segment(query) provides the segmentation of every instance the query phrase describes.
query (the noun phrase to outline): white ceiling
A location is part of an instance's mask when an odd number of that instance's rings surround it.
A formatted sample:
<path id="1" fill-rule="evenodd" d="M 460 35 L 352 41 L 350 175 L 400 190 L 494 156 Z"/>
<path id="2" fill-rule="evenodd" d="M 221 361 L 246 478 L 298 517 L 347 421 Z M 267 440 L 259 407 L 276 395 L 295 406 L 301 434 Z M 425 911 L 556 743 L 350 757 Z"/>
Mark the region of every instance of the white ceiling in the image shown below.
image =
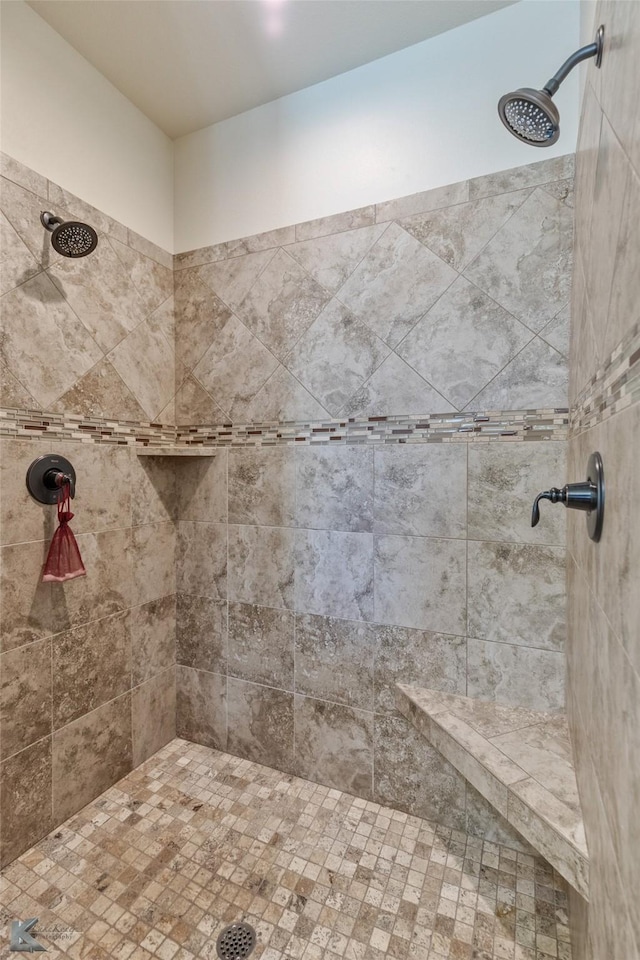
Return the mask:
<path id="1" fill-rule="evenodd" d="M 319 82 L 505 7 L 517 0 L 28 0 L 30 6 L 171 138 L 175 138 Z"/>

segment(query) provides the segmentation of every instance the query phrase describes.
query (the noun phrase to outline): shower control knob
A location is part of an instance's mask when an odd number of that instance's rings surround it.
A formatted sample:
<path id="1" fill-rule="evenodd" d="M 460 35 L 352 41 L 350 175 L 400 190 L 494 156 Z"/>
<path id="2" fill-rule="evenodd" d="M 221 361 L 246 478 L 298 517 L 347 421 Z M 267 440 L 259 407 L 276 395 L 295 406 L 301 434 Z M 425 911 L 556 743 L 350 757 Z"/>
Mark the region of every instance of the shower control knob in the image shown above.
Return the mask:
<path id="1" fill-rule="evenodd" d="M 51 468 L 44 473 L 43 482 L 46 488 L 50 490 L 59 490 L 68 484 L 70 489 L 69 491 L 72 498 L 75 498 L 75 477 L 70 474 Z"/>
<path id="2" fill-rule="evenodd" d="M 74 499 L 76 492 L 76 472 L 70 461 L 62 455 L 48 454 L 38 458 L 31 463 L 27 471 L 26 480 L 27 489 L 32 497 L 41 504 L 57 504 L 60 499 L 60 491 L 68 483 L 70 497 Z"/>
<path id="3" fill-rule="evenodd" d="M 596 452 L 590 456 L 587 467 L 587 479 L 583 482 L 578 482 L 566 485 L 562 488 L 553 487 L 549 490 L 541 493 L 535 498 L 532 511 L 531 527 L 536 527 L 540 520 L 540 511 L 539 504 L 541 500 L 548 500 L 552 503 L 562 502 L 567 508 L 580 510 L 586 512 L 587 525 L 590 538 L 596 542 L 600 541 L 604 515 L 604 501 L 605 497 L 603 464 L 600 454 Z"/>

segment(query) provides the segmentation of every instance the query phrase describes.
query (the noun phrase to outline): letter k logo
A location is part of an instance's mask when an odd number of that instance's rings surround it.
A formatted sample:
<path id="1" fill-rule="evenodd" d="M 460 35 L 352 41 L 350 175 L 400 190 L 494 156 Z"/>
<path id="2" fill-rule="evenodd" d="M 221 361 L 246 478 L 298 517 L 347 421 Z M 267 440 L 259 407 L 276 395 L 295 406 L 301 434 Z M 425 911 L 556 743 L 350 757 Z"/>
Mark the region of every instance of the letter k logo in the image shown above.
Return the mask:
<path id="1" fill-rule="evenodd" d="M 22 922 L 16 920 L 12 921 L 11 929 L 10 950 L 16 952 L 37 952 L 46 951 L 46 948 L 31 936 L 30 932 L 38 921 L 38 918 L 32 918 Z"/>

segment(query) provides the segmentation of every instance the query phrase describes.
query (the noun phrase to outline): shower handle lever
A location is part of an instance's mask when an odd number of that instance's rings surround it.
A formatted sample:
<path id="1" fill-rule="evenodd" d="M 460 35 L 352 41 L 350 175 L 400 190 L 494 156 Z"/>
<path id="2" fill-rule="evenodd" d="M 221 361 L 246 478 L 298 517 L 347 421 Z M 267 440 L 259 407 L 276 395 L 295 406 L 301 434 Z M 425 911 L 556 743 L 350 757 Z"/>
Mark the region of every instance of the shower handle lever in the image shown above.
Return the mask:
<path id="1" fill-rule="evenodd" d="M 588 482 L 577 482 L 579 483 L 568 484 L 561 488 L 552 487 L 549 491 L 544 491 L 537 496 L 533 505 L 531 526 L 535 527 L 540 519 L 539 502 L 544 499 L 548 500 L 552 503 L 562 502 L 568 508 L 589 511 L 593 510 L 597 504 L 597 489 L 595 485 Z"/>
<path id="2" fill-rule="evenodd" d="M 68 484 L 71 498 L 75 498 L 75 478 L 70 474 L 52 468 L 46 471 L 43 477 L 44 486 L 49 490 L 59 490 Z"/>
<path id="3" fill-rule="evenodd" d="M 562 502 L 566 508 L 580 510 L 587 513 L 587 524 L 589 535 L 596 542 L 600 539 L 604 514 L 604 477 L 602 459 L 599 453 L 593 453 L 589 459 L 587 467 L 587 477 L 585 481 L 568 484 L 561 488 L 554 487 L 537 495 L 534 501 L 532 511 L 531 526 L 536 527 L 540 520 L 540 510 L 539 505 L 541 500 L 548 500 L 552 503 Z"/>

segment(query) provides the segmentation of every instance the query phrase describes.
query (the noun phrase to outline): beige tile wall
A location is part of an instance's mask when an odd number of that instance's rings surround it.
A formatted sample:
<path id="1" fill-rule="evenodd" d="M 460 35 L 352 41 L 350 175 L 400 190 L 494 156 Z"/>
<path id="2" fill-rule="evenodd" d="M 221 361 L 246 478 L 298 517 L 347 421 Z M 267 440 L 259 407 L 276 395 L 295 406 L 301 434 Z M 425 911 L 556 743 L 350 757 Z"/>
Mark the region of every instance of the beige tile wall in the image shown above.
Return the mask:
<path id="1" fill-rule="evenodd" d="M 167 742 L 175 733 L 175 602 L 174 525 L 170 516 L 174 486 L 172 473 L 136 456 L 132 449 L 75 443 L 56 443 L 54 451 L 71 459 L 79 481 L 72 522 L 88 575 L 65 584 L 41 584 L 41 569 L 51 535 L 55 508 L 38 505 L 27 493 L 24 476 L 31 461 L 49 450 L 39 441 L 1 439 L 0 444 L 1 498 L 0 521 L 1 598 L 0 637 L 0 847 L 2 863 L 7 863 Z"/>
<path id="2" fill-rule="evenodd" d="M 527 525 L 528 506 L 536 492 L 564 476 L 564 442 L 219 450 L 215 459 L 174 464 L 137 458 L 131 449 L 74 443 L 55 445 L 76 464 L 79 480 L 75 527 L 90 576 L 62 587 L 38 585 L 52 518 L 24 493 L 24 473 L 43 443 L 5 440 L 2 449 L 3 650 L 3 854 L 6 861 L 155 750 L 173 732 L 173 631 L 178 651 L 177 728 L 190 737 L 477 833 L 517 842 L 476 793 L 395 712 L 390 690 L 396 678 L 552 710 L 563 706 L 563 514 L 555 512 L 534 532 Z M 3 404 L 102 417 L 171 421 L 176 385 L 179 422 L 315 417 L 565 405 L 572 158 L 563 158 L 176 258 L 177 358 L 173 373 L 173 307 L 166 254 L 5 156 L 3 292 Z M 37 217 L 48 206 L 94 223 L 100 232 L 99 256 L 69 263 L 53 258 Z M 545 276 L 550 297 L 540 301 L 535 286 Z"/>
<path id="3" fill-rule="evenodd" d="M 461 410 L 518 409 L 567 405 L 567 352 L 573 233 L 573 156 L 565 156 L 336 216 L 176 256 L 177 423 L 243 422 L 436 413 Z"/>
<path id="4" fill-rule="evenodd" d="M 180 735 L 475 834 L 515 839 L 472 788 L 396 711 L 392 688 L 396 681 L 415 682 L 438 689 L 542 709 L 559 710 L 564 704 L 565 512 L 549 510 L 537 529 L 527 525 L 531 500 L 552 478 L 565 476 L 564 441 L 484 443 L 242 448 L 216 449 L 214 458 L 178 464 L 177 730 Z"/>
<path id="5" fill-rule="evenodd" d="M 590 859 L 590 903 L 572 912 L 577 929 L 573 940 L 581 945 L 577 960 L 640 957 L 640 886 L 638 810 L 640 806 L 640 611 L 638 600 L 640 562 L 639 475 L 640 406 L 636 403 L 584 432 L 579 422 L 570 445 L 570 475 L 582 478 L 588 454 L 599 449 L 604 459 L 607 498 L 604 533 L 598 546 L 589 541 L 581 518 L 569 517 L 568 606 L 568 708 Z M 573 402 L 590 395 L 591 379 L 638 323 L 640 238 L 640 4 L 601 1 L 596 12 L 596 24 L 605 23 L 605 49 L 601 71 L 588 68 L 576 167 L 576 267 L 573 294 L 571 353 L 571 393 Z"/>
<path id="6" fill-rule="evenodd" d="M 0 343 L 1 406 L 128 420 L 174 423 L 175 363 L 174 358 L 173 275 L 171 255 L 31 170 L 2 153 L 0 185 L 0 311 L 3 319 Z M 63 219 L 83 220 L 98 230 L 99 242 L 95 252 L 85 258 L 69 259 L 56 254 L 40 221 L 40 212 L 48 209 Z"/>

